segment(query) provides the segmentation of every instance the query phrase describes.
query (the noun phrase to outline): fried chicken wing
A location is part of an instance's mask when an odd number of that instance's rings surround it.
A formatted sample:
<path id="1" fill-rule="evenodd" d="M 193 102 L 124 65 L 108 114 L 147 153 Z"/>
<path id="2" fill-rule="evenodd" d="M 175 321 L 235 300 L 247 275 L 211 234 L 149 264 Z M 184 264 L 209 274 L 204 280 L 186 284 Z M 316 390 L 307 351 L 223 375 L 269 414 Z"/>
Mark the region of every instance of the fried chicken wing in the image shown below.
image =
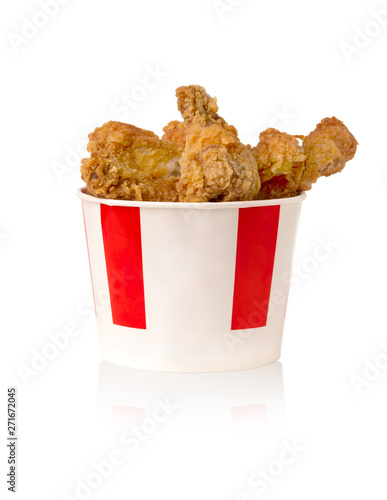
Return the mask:
<path id="1" fill-rule="evenodd" d="M 320 176 L 329 176 L 341 171 L 344 167 L 347 161 L 351 160 L 355 155 L 358 143 L 355 138 L 344 124 L 335 117 L 323 119 L 311 133 L 304 139 L 303 143 L 304 151 L 307 156 L 306 163 L 306 167 L 301 178 L 298 190 L 302 191 L 311 189 L 313 183 L 317 181 Z"/>
<path id="2" fill-rule="evenodd" d="M 240 142 L 235 128 L 218 115 L 218 108 L 216 98 L 211 98 L 205 91 L 203 87 L 193 85 L 186 87 L 177 88 L 178 108 L 184 119 L 186 134 L 186 145 L 180 162 L 181 168 L 181 175 L 178 187 L 180 201 L 196 202 L 248 200 L 254 199 L 260 187 L 260 181 L 256 162 L 250 150 Z"/>
<path id="3" fill-rule="evenodd" d="M 252 153 L 257 163 L 262 186 L 257 195 L 257 199 L 266 199 L 287 197 L 296 195 L 300 179 L 305 168 L 305 161 L 306 157 L 303 149 L 299 144 L 296 137 L 290 135 L 279 131 L 273 128 L 269 128 L 260 134 L 260 140 L 256 147 L 251 148 Z"/>
<path id="4" fill-rule="evenodd" d="M 89 137 L 88 151 L 92 154 L 90 158 L 82 160 L 81 171 L 82 178 L 86 183 L 88 191 L 93 195 L 101 197 L 143 201 L 176 201 L 178 196 L 177 189 L 177 183 L 179 179 L 180 161 L 182 150 L 180 146 L 161 140 L 152 132 L 138 128 L 132 125 L 111 121 L 96 129 Z"/>

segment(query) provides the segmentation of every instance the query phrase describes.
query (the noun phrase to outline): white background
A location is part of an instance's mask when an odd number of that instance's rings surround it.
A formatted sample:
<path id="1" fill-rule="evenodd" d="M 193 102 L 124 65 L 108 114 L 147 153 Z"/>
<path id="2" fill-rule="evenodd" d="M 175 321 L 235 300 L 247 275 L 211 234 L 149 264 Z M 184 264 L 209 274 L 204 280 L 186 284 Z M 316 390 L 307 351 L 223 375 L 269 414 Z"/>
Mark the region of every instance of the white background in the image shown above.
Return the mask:
<path id="1" fill-rule="evenodd" d="M 92 480 L 93 461 L 102 462 L 115 448 L 123 451 L 123 463 L 83 498 L 243 500 L 258 498 L 258 487 L 251 486 L 251 474 L 270 466 L 273 473 L 260 489 L 266 499 L 386 498 L 386 369 L 363 371 L 376 360 L 387 365 L 382 343 L 387 351 L 386 310 L 386 219 L 387 192 L 386 127 L 387 105 L 386 95 L 387 3 L 376 0 L 275 1 L 225 0 L 216 7 L 213 0 L 179 1 L 70 0 L 62 3 L 48 20 L 38 14 L 43 9 L 36 0 L 1 3 L 0 14 L 2 19 L 0 256 L 1 296 L 1 492 L 6 492 L 6 407 L 7 386 L 17 385 L 19 402 L 18 493 L 20 500 L 82 498 L 75 490 L 80 481 Z M 271 125 L 294 134 L 308 134 L 323 117 L 335 115 L 346 123 L 359 142 L 358 153 L 341 174 L 317 182 L 303 206 L 295 258 L 295 276 L 289 301 L 281 363 L 274 366 L 274 376 L 267 378 L 257 369 L 243 377 L 237 374 L 189 380 L 177 374 L 167 379 L 134 371 L 109 375 L 100 364 L 96 327 L 92 314 L 90 279 L 80 202 L 74 193 L 81 184 L 76 150 L 84 149 L 84 136 L 107 119 L 126 121 L 159 133 L 168 120 L 179 119 L 174 94 L 177 85 L 202 84 L 211 95 L 217 95 L 221 115 L 238 128 L 242 141 L 257 141 L 259 132 Z M 157 398 L 166 396 L 181 406 L 132 453 L 118 444 L 100 407 L 109 413 L 109 404 L 143 404 L 151 412 Z M 41 371 L 23 379 L 21 372 L 50 341 L 50 334 L 61 332 L 73 322 L 80 331 Z M 230 420 L 230 407 L 264 401 L 276 408 L 260 431 L 252 424 L 240 432 Z M 138 91 L 150 68 L 161 72 L 160 82 L 130 109 L 122 105 L 122 96 Z M 301 450 L 290 464 L 279 463 L 286 445 L 295 441 Z M 312 257 L 321 241 L 331 241 L 333 250 L 323 262 Z M 43 24 L 39 29 L 28 28 L 29 39 L 19 40 L 28 20 Z M 373 14 L 384 10 L 382 21 L 375 22 Z"/>

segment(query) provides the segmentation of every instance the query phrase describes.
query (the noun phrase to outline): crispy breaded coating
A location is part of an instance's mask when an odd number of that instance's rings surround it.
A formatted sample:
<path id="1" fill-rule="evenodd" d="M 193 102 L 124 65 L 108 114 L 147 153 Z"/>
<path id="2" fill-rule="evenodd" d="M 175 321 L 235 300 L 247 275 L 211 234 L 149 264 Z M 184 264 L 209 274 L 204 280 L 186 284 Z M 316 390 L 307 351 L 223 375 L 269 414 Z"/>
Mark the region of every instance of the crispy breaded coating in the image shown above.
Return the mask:
<path id="1" fill-rule="evenodd" d="M 178 99 L 178 107 L 184 119 L 186 131 L 186 145 L 180 162 L 181 168 L 181 175 L 178 187 L 180 201 L 195 202 L 219 201 L 252 200 L 258 193 L 260 186 L 260 181 L 256 162 L 250 150 L 239 141 L 235 127 L 231 126 L 217 114 L 218 108 L 215 98 L 211 98 L 201 86 L 179 87 L 176 92 Z"/>
<path id="2" fill-rule="evenodd" d="M 306 167 L 301 178 L 299 186 L 299 191 L 303 191 L 311 189 L 313 183 L 317 181 L 320 176 L 329 176 L 341 171 L 347 162 L 353 158 L 356 152 L 358 143 L 355 138 L 344 124 L 344 123 L 335 117 L 323 119 L 311 133 L 304 139 L 303 143 L 304 151 L 307 156 L 306 163 Z"/>
<path id="3" fill-rule="evenodd" d="M 256 199 L 269 199 L 293 196 L 310 189 L 320 176 L 329 176 L 342 170 L 347 162 L 355 156 L 357 145 L 357 141 L 341 121 L 334 117 L 324 119 L 307 137 L 301 136 L 293 136 L 283 133 L 271 128 L 261 133 L 259 144 L 251 150 L 257 162 L 262 185 Z M 304 139 L 301 147 L 296 139 Z"/>
<path id="4" fill-rule="evenodd" d="M 277 130 L 273 128 L 269 128 L 260 134 L 259 142 L 257 146 L 251 149 L 253 155 L 257 163 L 261 182 L 261 188 L 256 199 L 265 199 L 287 197 L 297 194 L 299 182 L 305 167 L 304 163 L 306 158 L 303 148 L 299 144 L 295 137 Z"/>
<path id="5" fill-rule="evenodd" d="M 191 85 L 189 86 L 183 86 L 176 89 L 176 96 L 178 99 L 178 109 L 183 117 L 186 129 L 189 131 L 190 126 L 195 125 L 199 125 L 203 128 L 215 124 L 222 126 L 225 130 L 229 131 L 238 137 L 237 129 L 234 126 L 230 125 L 221 117 L 217 114 L 218 108 L 216 96 L 213 98 L 207 94 L 204 88 L 198 85 Z"/>
<path id="6" fill-rule="evenodd" d="M 132 125 L 111 121 L 96 129 L 89 137 L 88 151 L 92 154 L 90 158 L 82 160 L 81 170 L 82 178 L 86 183 L 88 190 L 92 195 L 100 197 L 142 201 L 176 201 L 178 196 L 177 191 L 177 183 L 179 178 L 181 147 L 161 140 L 152 132 L 138 128 Z"/>
<path id="7" fill-rule="evenodd" d="M 161 140 L 170 142 L 183 147 L 185 146 L 186 138 L 186 131 L 184 122 L 180 122 L 176 120 L 168 123 L 163 129 L 164 134 L 161 138 Z"/>
<path id="8" fill-rule="evenodd" d="M 310 189 L 320 176 L 329 176 L 342 170 L 347 162 L 355 156 L 358 142 L 343 123 L 335 117 L 323 119 L 308 136 L 292 135 L 270 128 L 261 133 L 256 147 L 246 146 L 239 140 L 236 128 L 225 121 L 218 113 L 217 99 L 208 95 L 203 87 L 196 85 L 178 87 L 176 91 L 178 106 L 184 121 L 171 121 L 163 128 L 164 134 L 161 139 L 154 133 L 128 124 L 111 121 L 96 129 L 89 136 L 88 150 L 91 154 L 90 158 L 82 160 L 81 173 L 90 194 L 100 197 L 142 201 L 171 201 L 196 202 L 233 201 L 275 199 L 293 196 Z"/>

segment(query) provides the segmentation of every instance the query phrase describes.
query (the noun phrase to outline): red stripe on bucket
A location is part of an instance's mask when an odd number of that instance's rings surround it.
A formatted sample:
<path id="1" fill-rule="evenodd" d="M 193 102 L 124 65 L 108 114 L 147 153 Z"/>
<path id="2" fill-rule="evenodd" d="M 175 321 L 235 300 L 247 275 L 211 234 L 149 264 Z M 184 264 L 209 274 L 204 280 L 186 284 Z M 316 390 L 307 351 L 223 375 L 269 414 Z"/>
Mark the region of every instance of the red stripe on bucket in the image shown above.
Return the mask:
<path id="1" fill-rule="evenodd" d="M 101 220 L 111 306 L 113 323 L 122 326 L 141 329 L 146 329 L 146 324 L 144 290 L 142 257 L 140 211 L 139 207 L 125 207 L 101 205 Z"/>
<path id="2" fill-rule="evenodd" d="M 234 330 L 254 328 L 266 326 L 277 238 L 280 210 L 280 205 L 275 206 L 243 208 L 239 209 L 237 248 L 233 308 L 231 329 Z"/>

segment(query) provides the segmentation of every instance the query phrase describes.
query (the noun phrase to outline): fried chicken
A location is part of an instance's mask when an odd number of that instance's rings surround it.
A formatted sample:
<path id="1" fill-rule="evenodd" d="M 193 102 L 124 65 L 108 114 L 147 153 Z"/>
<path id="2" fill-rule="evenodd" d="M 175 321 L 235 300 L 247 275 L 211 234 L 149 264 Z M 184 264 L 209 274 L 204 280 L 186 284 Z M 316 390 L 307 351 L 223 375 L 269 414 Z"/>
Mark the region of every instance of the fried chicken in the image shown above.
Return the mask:
<path id="1" fill-rule="evenodd" d="M 176 89 L 176 96 L 178 99 L 178 108 L 184 120 L 185 127 L 188 131 L 192 125 L 198 125 L 203 128 L 215 124 L 222 126 L 226 130 L 238 136 L 237 130 L 234 126 L 230 125 L 221 117 L 217 114 L 218 108 L 216 96 L 213 98 L 207 94 L 203 87 L 196 85 L 191 85 L 189 86 L 183 86 Z"/>
<path id="2" fill-rule="evenodd" d="M 196 85 L 177 88 L 178 108 L 181 113 L 185 123 L 186 137 L 185 149 L 180 162 L 181 168 L 180 180 L 178 184 L 179 200 L 189 202 L 252 200 L 258 193 L 260 186 L 260 181 L 256 162 L 250 150 L 240 142 L 235 128 L 218 115 L 218 108 L 216 98 L 212 98 L 206 93 L 204 88 Z"/>
<path id="3" fill-rule="evenodd" d="M 96 129 L 89 137 L 88 151 L 92 154 L 90 158 L 82 160 L 81 171 L 82 178 L 86 183 L 89 194 L 100 197 L 142 201 L 176 201 L 178 197 L 177 188 L 177 183 L 179 179 L 180 161 L 182 150 L 180 146 L 161 140 L 152 132 L 138 128 L 132 125 L 111 121 Z"/>
<path id="4" fill-rule="evenodd" d="M 329 176 L 341 171 L 345 166 L 346 162 L 352 159 L 355 155 L 358 143 L 355 138 L 344 124 L 335 117 L 323 119 L 311 133 L 304 139 L 303 144 L 304 150 L 307 157 L 306 162 L 306 167 L 299 184 L 298 191 L 303 191 L 311 189 L 312 185 L 321 176 Z"/>
<path id="5" fill-rule="evenodd" d="M 176 91 L 179 109 L 184 121 L 171 121 L 163 128 L 164 134 L 161 139 L 154 133 L 128 124 L 111 121 L 96 129 L 89 137 L 88 150 L 91 154 L 90 158 L 82 160 L 81 173 L 90 194 L 100 197 L 142 201 L 174 201 L 191 202 L 236 201 L 260 199 L 274 199 L 293 196 L 310 189 L 320 176 L 329 176 L 342 170 L 347 162 L 354 157 L 357 147 L 357 141 L 344 124 L 335 117 L 323 119 L 308 136 L 292 135 L 270 128 L 261 133 L 258 145 L 254 147 L 246 146 L 239 140 L 236 128 L 225 121 L 218 113 L 217 99 L 207 94 L 204 88 L 197 85 L 181 86 Z"/>
<path id="6" fill-rule="evenodd" d="M 180 122 L 176 120 L 170 122 L 163 128 L 164 134 L 161 139 L 161 140 L 170 142 L 179 146 L 184 147 L 186 140 L 186 133 L 185 126 L 184 122 Z"/>
<path id="7" fill-rule="evenodd" d="M 268 199 L 295 196 L 302 191 L 310 190 L 312 186 L 320 176 L 329 176 L 342 170 L 347 162 L 353 158 L 356 152 L 357 141 L 341 121 L 334 117 L 324 119 L 307 137 L 290 135 L 271 128 L 261 133 L 259 144 L 251 150 L 257 162 L 262 185 L 256 199 Z M 296 139 L 304 139 L 301 147 Z"/>
<path id="8" fill-rule="evenodd" d="M 256 199 L 266 199 L 288 197 L 296 194 L 301 176 L 305 168 L 305 161 L 306 157 L 303 149 L 299 144 L 296 137 L 279 131 L 273 128 L 269 128 L 260 134 L 258 146 L 250 149 L 257 163 L 262 186 L 257 195 Z"/>

